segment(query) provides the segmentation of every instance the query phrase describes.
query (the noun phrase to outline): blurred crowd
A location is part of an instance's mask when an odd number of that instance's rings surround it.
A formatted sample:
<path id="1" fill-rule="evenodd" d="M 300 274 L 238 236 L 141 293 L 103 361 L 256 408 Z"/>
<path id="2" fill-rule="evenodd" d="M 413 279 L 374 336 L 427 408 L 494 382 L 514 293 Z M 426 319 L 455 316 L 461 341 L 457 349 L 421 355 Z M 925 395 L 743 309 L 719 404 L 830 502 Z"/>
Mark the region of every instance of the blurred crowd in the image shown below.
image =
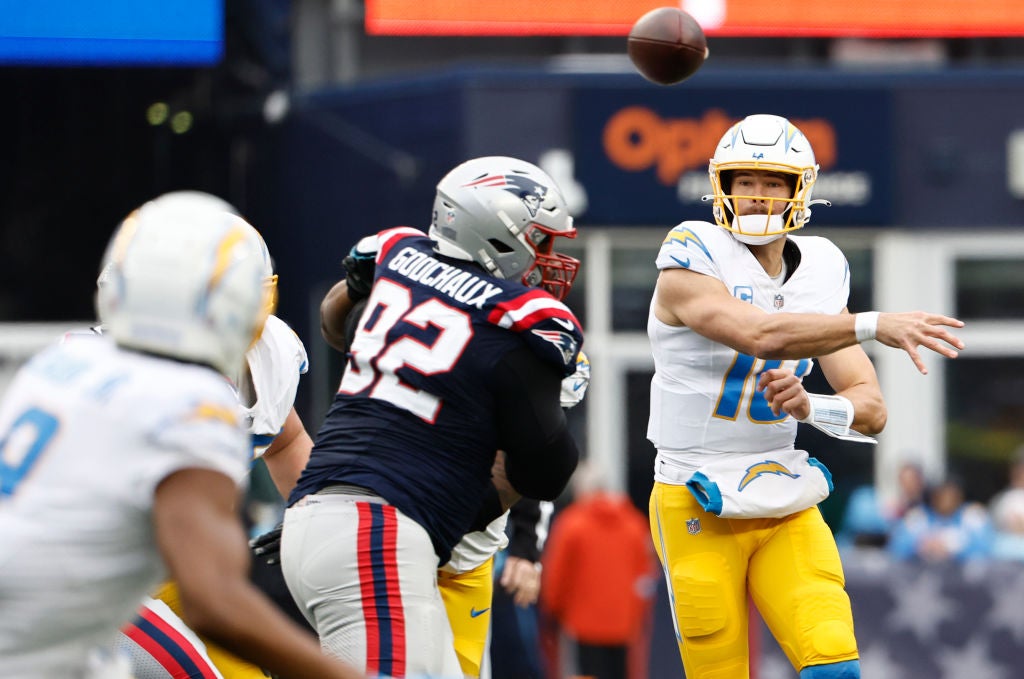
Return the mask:
<path id="1" fill-rule="evenodd" d="M 963 562 L 988 559 L 1024 562 L 1024 445 L 1015 451 L 1010 461 L 1006 486 L 986 503 L 967 500 L 962 479 L 953 474 L 934 480 L 928 479 L 920 464 L 904 462 L 898 470 L 896 496 L 889 500 L 881 498 L 873 485 L 860 486 L 851 493 L 837 537 L 841 547 L 871 547 L 883 549 L 893 558 L 900 561 L 937 562 Z"/>

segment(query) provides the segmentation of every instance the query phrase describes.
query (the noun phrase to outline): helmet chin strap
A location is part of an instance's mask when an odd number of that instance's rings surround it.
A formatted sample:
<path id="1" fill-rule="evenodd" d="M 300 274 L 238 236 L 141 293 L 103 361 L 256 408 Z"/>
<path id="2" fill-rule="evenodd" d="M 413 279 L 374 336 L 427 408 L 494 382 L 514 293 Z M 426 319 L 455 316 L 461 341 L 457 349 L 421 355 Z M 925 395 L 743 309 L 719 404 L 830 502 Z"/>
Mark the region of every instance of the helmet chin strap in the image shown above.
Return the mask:
<path id="1" fill-rule="evenodd" d="M 735 239 L 743 243 L 751 245 L 763 245 L 774 241 L 785 236 L 783 230 L 784 224 L 782 215 L 758 215 L 738 216 L 734 218 L 732 225 L 735 230 L 731 232 Z M 770 235 L 761 235 L 748 233 L 753 230 L 759 230 L 763 233 L 769 231 L 777 231 Z"/>

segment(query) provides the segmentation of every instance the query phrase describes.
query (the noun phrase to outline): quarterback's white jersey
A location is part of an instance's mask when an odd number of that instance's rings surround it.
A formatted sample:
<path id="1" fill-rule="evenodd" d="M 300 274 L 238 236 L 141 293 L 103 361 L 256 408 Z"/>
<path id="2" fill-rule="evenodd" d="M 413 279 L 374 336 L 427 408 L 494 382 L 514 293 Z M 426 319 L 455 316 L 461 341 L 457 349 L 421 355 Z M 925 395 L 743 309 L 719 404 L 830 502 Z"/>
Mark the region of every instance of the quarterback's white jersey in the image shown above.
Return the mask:
<path id="1" fill-rule="evenodd" d="M 88 341 L 59 343 L 37 355 L 22 368 L 0 405 L 0 676 L 11 679 L 81 677 L 89 653 L 112 642 L 119 626 L 133 615 L 143 597 L 166 575 L 154 538 L 151 514 L 155 487 L 167 476 L 182 468 L 209 468 L 225 474 L 241 487 L 248 471 L 251 449 L 229 381 L 211 369 L 121 350 L 105 337 Z"/>
<path id="2" fill-rule="evenodd" d="M 294 403 L 300 378 L 308 369 L 307 353 L 301 340 L 287 324 L 276 316 L 270 315 L 259 339 L 245 354 L 255 393 L 255 402 L 248 406 L 243 402 L 243 417 L 253 437 L 254 457 L 260 457 L 280 431 Z M 247 398 L 240 393 L 239 400 L 244 402 Z M 240 385 L 244 382 L 239 377 L 235 382 Z"/>
<path id="3" fill-rule="evenodd" d="M 774 415 L 762 393 L 755 389 L 760 372 L 783 365 L 803 377 L 814 367 L 811 358 L 788 361 L 765 360 L 740 353 L 684 327 L 671 326 L 659 321 L 651 310 L 647 327 L 655 362 L 648 436 L 661 455 L 669 455 L 675 463 L 692 469 L 705 453 L 758 453 L 793 448 L 798 423 L 792 417 Z M 719 279 L 733 296 L 772 314 L 784 312 L 838 314 L 846 307 L 849 293 L 849 270 L 845 257 L 835 245 L 822 237 L 787 236 L 800 251 L 799 266 L 781 286 L 770 278 L 747 247 L 722 228 L 706 222 L 686 221 L 669 232 L 655 260 L 659 269 L 684 268 Z"/>

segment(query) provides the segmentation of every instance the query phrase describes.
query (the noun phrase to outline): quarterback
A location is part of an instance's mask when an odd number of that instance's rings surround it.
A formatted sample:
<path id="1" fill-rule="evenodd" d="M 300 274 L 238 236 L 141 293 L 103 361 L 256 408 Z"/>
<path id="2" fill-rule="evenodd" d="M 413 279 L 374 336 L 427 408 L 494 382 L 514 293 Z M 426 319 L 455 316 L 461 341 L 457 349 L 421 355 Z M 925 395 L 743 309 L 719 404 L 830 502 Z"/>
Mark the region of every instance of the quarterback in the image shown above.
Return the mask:
<path id="1" fill-rule="evenodd" d="M 648 331 L 655 363 L 648 436 L 657 449 L 650 512 L 652 534 L 666 577 L 677 638 L 687 678 L 748 677 L 747 610 L 749 596 L 802 679 L 851 679 L 861 676 L 851 610 L 836 544 L 816 505 L 832 490 L 831 475 L 822 464 L 794 445 L 798 420 L 840 438 L 868 441 L 885 426 L 886 410 L 875 371 L 859 343 L 872 340 L 906 351 L 923 374 L 919 346 L 953 359 L 964 344 L 946 328 L 962 327 L 962 321 L 934 313 L 848 313 L 849 268 L 842 252 L 826 238 L 792 235 L 810 220 L 813 190 L 818 170 L 809 141 L 787 119 L 771 115 L 752 115 L 733 126 L 722 138 L 710 163 L 714 223 L 685 221 L 668 233 L 655 260 L 660 272 L 650 309 Z M 834 394 L 808 394 L 801 382 L 817 361 Z"/>

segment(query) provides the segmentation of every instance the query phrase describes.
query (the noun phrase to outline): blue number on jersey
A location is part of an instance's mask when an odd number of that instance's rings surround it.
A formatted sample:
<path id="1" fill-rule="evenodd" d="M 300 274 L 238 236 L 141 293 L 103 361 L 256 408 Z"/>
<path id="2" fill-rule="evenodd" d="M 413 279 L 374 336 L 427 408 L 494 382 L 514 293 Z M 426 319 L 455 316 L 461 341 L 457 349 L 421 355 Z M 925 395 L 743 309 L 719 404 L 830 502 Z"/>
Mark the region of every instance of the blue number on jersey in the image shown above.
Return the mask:
<path id="1" fill-rule="evenodd" d="M 57 430 L 59 422 L 54 416 L 37 408 L 31 408 L 20 414 L 0 441 L 0 496 L 10 496 L 37 460 Z M 35 437 L 25 446 L 25 450 L 17 460 L 18 451 L 10 452 L 8 448 L 15 434 L 20 428 L 31 426 L 35 428 Z M 9 457 L 15 460 L 14 465 L 9 461 Z"/>
<path id="2" fill-rule="evenodd" d="M 751 376 L 758 360 L 752 356 L 738 353 L 734 362 L 723 382 L 723 389 L 720 395 L 713 415 L 719 418 L 733 420 L 737 417 L 747 381 Z M 752 375 L 755 382 L 749 408 L 749 414 L 751 421 L 764 424 L 776 423 L 785 420 L 786 415 L 778 416 L 773 413 L 762 392 L 756 390 L 756 381 L 761 373 L 781 366 L 782 360 L 765 360 L 759 371 Z M 810 364 L 809 359 L 801 359 L 794 370 L 798 376 L 802 376 L 808 371 Z"/>

